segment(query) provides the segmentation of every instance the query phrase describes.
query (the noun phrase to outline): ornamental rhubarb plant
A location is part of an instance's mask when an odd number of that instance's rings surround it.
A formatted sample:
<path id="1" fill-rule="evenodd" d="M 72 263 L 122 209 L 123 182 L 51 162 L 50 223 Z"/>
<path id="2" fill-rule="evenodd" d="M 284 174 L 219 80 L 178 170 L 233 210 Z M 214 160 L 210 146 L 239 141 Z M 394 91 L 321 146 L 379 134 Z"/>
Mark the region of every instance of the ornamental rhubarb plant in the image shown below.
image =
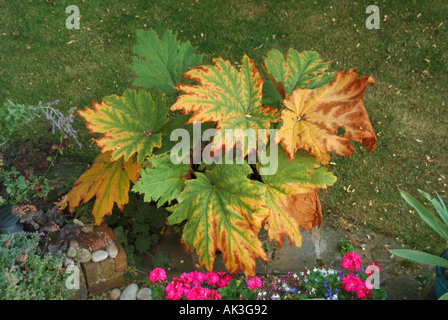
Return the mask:
<path id="1" fill-rule="evenodd" d="M 292 48 L 284 55 L 276 49 L 270 51 L 259 67 L 245 54 L 238 66 L 221 57 L 213 58 L 210 64 L 202 64 L 203 56 L 188 42 L 182 43 L 168 30 L 160 38 L 153 30 L 137 32 L 132 68 L 135 72 L 134 88 L 126 90 L 122 95 L 110 95 L 78 112 L 91 133 L 99 136 L 95 141 L 102 152 L 89 170 L 79 178 L 61 203 L 72 212 L 81 204 L 95 198 L 93 214 L 98 225 L 105 215 L 110 215 L 115 203 L 121 210 L 129 200 L 128 193 L 132 191 L 143 196 L 144 200 L 166 208 L 171 214 L 167 220 L 168 225 L 182 224 L 182 241 L 190 251 L 196 251 L 201 265 L 212 272 L 216 252 L 221 252 L 228 272 L 235 275 L 241 269 L 247 277 L 255 276 L 255 258 L 269 260 L 258 235 L 262 228 L 267 230 L 270 242 L 274 240 L 281 246 L 286 236 L 296 247 L 302 244 L 301 227 L 308 231 L 322 223 L 322 213 L 317 191 L 333 185 L 337 179 L 327 168 L 331 153 L 349 157 L 355 150 L 350 140 L 358 141 L 370 152 L 376 148 L 376 138 L 362 100 L 366 86 L 375 84 L 372 76 L 359 76 L 356 70 L 329 72 L 329 62 L 323 62 L 318 53 L 311 51 L 299 52 Z"/>

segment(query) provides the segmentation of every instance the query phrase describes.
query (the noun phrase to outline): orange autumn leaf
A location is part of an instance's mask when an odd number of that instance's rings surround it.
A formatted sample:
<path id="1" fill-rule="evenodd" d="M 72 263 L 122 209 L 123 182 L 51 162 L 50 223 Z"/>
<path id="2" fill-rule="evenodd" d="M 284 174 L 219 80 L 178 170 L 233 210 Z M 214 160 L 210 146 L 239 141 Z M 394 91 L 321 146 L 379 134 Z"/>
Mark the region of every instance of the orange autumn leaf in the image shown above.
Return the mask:
<path id="1" fill-rule="evenodd" d="M 302 149 L 315 156 L 317 160 L 324 164 L 329 164 L 330 152 L 349 157 L 355 150 L 351 144 L 351 140 L 357 141 L 366 147 L 369 153 L 375 149 L 377 140 L 362 100 L 363 95 L 367 84 L 374 85 L 374 80 L 372 76 L 357 78 L 357 71 L 350 69 L 346 74 L 342 71 L 338 72 L 332 82 L 322 87 L 313 90 L 296 88 L 283 102 L 285 107 L 281 113 L 282 126 L 278 132 L 276 143 L 282 142 L 287 155 L 292 161 L 297 150 Z M 339 128 L 343 128 L 345 132 L 344 137 L 337 134 Z"/>
<path id="2" fill-rule="evenodd" d="M 264 223 L 264 227 L 268 233 L 269 241 L 275 240 L 280 247 L 287 236 L 291 245 L 301 246 L 302 242 L 301 227 L 311 232 L 313 226 L 320 226 L 321 220 L 321 208 L 316 190 L 320 189 L 324 189 L 332 185 L 336 182 L 336 178 L 332 173 L 327 171 L 327 167 L 323 166 L 313 157 L 304 151 L 299 151 L 291 162 L 284 153 L 278 153 L 278 170 L 272 175 L 269 171 L 267 175 L 261 174 L 261 178 L 264 184 L 264 190 L 263 197 L 266 204 L 264 208 L 266 219 Z M 260 164 L 257 168 L 261 170 L 265 167 Z"/>
<path id="3" fill-rule="evenodd" d="M 115 202 L 119 209 L 123 210 L 125 204 L 129 203 L 129 196 L 130 182 L 136 182 L 139 178 L 139 170 L 142 168 L 132 159 L 125 162 L 122 157 L 116 161 L 111 161 L 111 151 L 98 156 L 95 160 L 91 168 L 79 177 L 69 192 L 63 199 L 63 203 L 59 204 L 66 206 L 67 201 L 69 204 L 69 210 L 72 214 L 76 208 L 80 205 L 88 202 L 95 197 L 95 201 L 92 213 L 95 219 L 95 223 L 99 225 L 105 215 L 111 215 Z"/>

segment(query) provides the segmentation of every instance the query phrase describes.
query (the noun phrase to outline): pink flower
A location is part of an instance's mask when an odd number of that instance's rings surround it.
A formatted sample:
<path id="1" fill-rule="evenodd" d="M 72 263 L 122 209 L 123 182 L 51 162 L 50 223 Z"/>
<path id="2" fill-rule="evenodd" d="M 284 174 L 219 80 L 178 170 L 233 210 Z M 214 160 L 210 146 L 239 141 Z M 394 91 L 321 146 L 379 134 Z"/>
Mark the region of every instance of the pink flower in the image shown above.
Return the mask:
<path id="1" fill-rule="evenodd" d="M 248 287 L 252 289 L 259 288 L 263 287 L 262 286 L 262 280 L 257 276 L 248 280 L 247 283 Z"/>
<path id="2" fill-rule="evenodd" d="M 158 267 L 156 268 L 150 272 L 149 279 L 150 281 L 154 282 L 159 281 L 163 281 L 167 278 L 165 270 L 161 268 Z"/>
<path id="3" fill-rule="evenodd" d="M 199 287 L 195 287 L 193 288 L 185 291 L 185 296 L 187 300 L 222 300 L 222 299 L 218 292 L 215 290 Z"/>
<path id="4" fill-rule="evenodd" d="M 198 286 L 196 287 L 191 288 L 193 289 L 187 290 L 185 291 L 185 295 L 187 300 L 203 300 L 202 298 L 204 294 L 204 288 Z"/>
<path id="5" fill-rule="evenodd" d="M 207 272 L 205 276 L 205 280 L 206 280 L 208 285 L 213 285 L 217 284 L 220 279 L 219 275 L 213 272 Z"/>
<path id="6" fill-rule="evenodd" d="M 193 286 L 201 286 L 202 283 L 205 279 L 206 278 L 204 273 L 196 271 L 190 273 L 191 278 L 191 282 Z"/>
<path id="7" fill-rule="evenodd" d="M 361 284 L 363 285 L 359 285 L 356 289 L 356 292 L 359 299 L 365 299 L 370 296 L 371 292 L 371 290 L 366 287 L 365 284 Z"/>
<path id="8" fill-rule="evenodd" d="M 342 266 L 347 269 L 351 270 L 356 269 L 354 270 L 359 271 L 361 268 L 361 259 L 359 255 L 353 252 L 346 252 L 342 260 Z"/>
<path id="9" fill-rule="evenodd" d="M 348 275 L 343 277 L 341 281 L 342 283 L 342 289 L 346 290 L 348 292 L 356 292 L 358 287 L 359 286 L 363 286 L 364 283 L 363 282 L 360 278 L 357 277 L 352 274 L 348 274 Z"/>
<path id="10" fill-rule="evenodd" d="M 217 290 L 207 289 L 206 288 L 203 296 L 203 300 L 222 300 L 222 298 L 219 294 Z"/>
<path id="11" fill-rule="evenodd" d="M 219 288 L 222 288 L 228 286 L 228 284 L 232 279 L 232 277 L 228 274 L 224 274 L 220 275 L 220 279 L 219 280 L 217 284 L 216 282 L 216 286 Z"/>
<path id="12" fill-rule="evenodd" d="M 169 300 L 180 300 L 184 291 L 182 287 L 181 291 L 173 282 L 171 282 L 166 286 L 165 290 L 166 294 L 166 299 Z"/>

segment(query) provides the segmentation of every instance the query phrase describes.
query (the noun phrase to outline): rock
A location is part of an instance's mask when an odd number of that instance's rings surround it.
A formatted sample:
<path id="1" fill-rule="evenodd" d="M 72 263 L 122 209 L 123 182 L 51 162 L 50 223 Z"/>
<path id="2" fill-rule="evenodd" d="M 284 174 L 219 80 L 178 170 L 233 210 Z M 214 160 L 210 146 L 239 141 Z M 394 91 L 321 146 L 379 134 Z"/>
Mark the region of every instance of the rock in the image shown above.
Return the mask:
<path id="1" fill-rule="evenodd" d="M 79 244 L 77 240 L 70 240 L 69 245 L 69 247 L 72 247 L 77 250 L 78 248 L 79 250 Z"/>
<path id="2" fill-rule="evenodd" d="M 118 248 L 114 242 L 113 241 L 107 245 L 106 249 L 109 256 L 109 257 L 114 258 L 118 255 Z"/>
<path id="3" fill-rule="evenodd" d="M 142 288 L 142 289 L 138 291 L 136 296 L 137 300 L 152 300 L 152 293 L 150 288 Z"/>
<path id="4" fill-rule="evenodd" d="M 82 227 L 86 226 L 84 224 L 84 223 L 77 219 L 73 219 L 73 223 L 74 223 Z"/>
<path id="5" fill-rule="evenodd" d="M 138 285 L 136 283 L 132 283 L 125 288 L 120 296 L 119 300 L 136 300 L 137 298 Z"/>
<path id="6" fill-rule="evenodd" d="M 108 252 L 103 250 L 98 250 L 92 253 L 92 261 L 95 262 L 99 262 L 107 259 L 108 257 Z"/>
<path id="7" fill-rule="evenodd" d="M 108 244 L 112 242 L 112 240 L 108 234 L 104 232 L 93 232 L 91 233 L 86 233 L 81 236 L 78 240 L 79 246 L 88 249 L 92 252 L 105 248 Z"/>
<path id="8" fill-rule="evenodd" d="M 84 248 L 80 248 L 77 252 L 76 256 L 74 258 L 75 261 L 81 263 L 86 263 L 90 261 L 92 257 L 90 251 Z"/>
<path id="9" fill-rule="evenodd" d="M 70 266 L 74 266 L 75 264 L 74 260 L 68 257 L 65 257 L 64 260 L 64 266 L 66 267 Z"/>
<path id="10" fill-rule="evenodd" d="M 110 293 L 110 299 L 113 300 L 117 300 L 119 299 L 121 294 L 121 290 L 117 288 L 113 289 Z"/>
<path id="11" fill-rule="evenodd" d="M 69 246 L 68 250 L 67 248 L 67 252 L 66 254 L 67 258 L 74 258 L 77 254 L 77 250 L 73 247 Z"/>

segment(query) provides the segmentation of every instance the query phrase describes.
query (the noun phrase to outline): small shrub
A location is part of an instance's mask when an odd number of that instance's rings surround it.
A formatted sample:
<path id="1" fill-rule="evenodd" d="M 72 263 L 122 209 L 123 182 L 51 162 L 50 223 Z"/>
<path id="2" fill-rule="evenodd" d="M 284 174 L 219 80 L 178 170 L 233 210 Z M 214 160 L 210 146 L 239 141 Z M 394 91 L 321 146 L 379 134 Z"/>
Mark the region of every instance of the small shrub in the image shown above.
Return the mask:
<path id="1" fill-rule="evenodd" d="M 0 235 L 0 274 L 0 300 L 56 300 L 68 298 L 69 293 L 65 286 L 65 282 L 68 275 L 61 270 L 62 262 L 62 258 L 48 254 L 44 255 L 38 245 L 40 236 L 38 233 L 24 233 L 14 234 L 4 234 Z"/>

